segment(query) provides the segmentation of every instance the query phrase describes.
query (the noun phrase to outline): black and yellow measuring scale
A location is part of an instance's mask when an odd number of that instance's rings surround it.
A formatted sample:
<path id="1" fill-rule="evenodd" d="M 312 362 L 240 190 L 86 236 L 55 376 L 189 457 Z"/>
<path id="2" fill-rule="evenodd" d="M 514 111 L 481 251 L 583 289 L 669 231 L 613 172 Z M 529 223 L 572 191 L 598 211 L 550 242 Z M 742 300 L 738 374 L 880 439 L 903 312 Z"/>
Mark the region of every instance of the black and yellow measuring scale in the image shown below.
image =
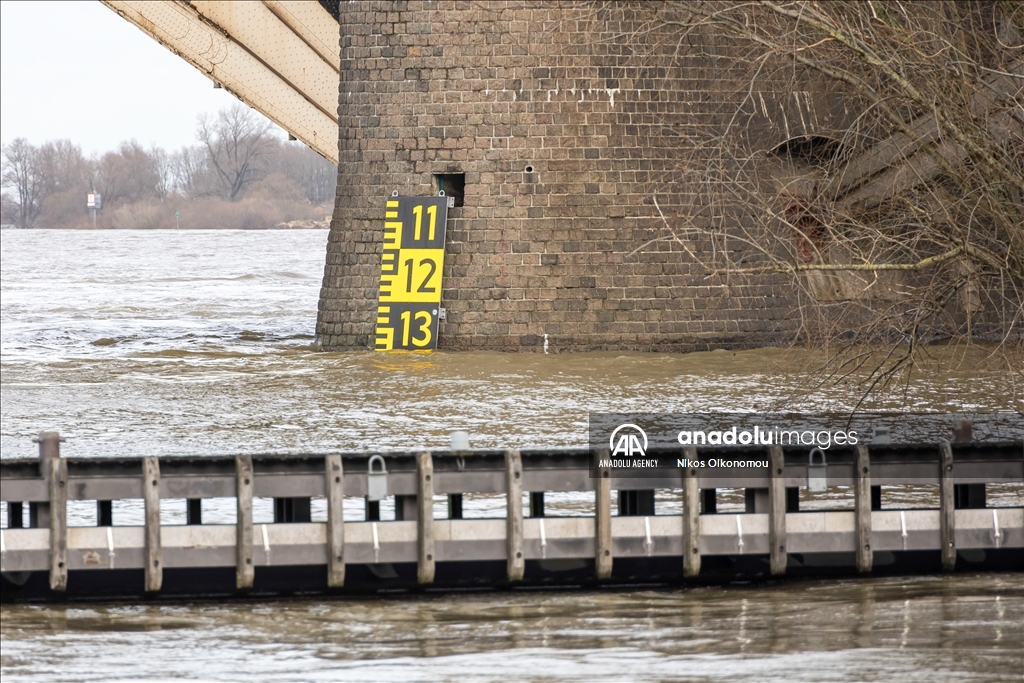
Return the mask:
<path id="1" fill-rule="evenodd" d="M 431 350 L 436 349 L 440 307 L 442 275 L 448 202 L 446 197 L 389 197 L 386 204 L 376 329 L 375 349 L 379 351 L 402 350 Z"/>

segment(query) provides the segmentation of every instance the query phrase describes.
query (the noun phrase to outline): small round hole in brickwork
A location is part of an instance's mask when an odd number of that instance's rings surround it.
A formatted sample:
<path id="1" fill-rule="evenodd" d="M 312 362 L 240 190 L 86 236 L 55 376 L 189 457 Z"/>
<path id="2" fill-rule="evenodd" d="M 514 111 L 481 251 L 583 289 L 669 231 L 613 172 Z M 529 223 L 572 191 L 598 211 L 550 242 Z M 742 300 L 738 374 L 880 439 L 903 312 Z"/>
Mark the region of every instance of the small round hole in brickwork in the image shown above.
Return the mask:
<path id="1" fill-rule="evenodd" d="M 529 165 L 527 167 L 526 165 L 525 172 L 528 173 L 533 173 L 534 171 L 534 167 Z"/>

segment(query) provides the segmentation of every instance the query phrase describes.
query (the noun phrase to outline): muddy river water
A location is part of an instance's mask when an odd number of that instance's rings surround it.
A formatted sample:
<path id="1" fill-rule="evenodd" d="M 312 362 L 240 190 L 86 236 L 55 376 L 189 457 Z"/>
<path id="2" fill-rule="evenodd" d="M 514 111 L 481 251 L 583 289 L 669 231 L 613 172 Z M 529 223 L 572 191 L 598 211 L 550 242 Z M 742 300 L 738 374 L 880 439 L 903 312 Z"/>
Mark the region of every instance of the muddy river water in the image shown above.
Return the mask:
<path id="1" fill-rule="evenodd" d="M 682 355 L 622 353 L 558 354 L 435 353 L 430 356 L 319 352 L 313 334 L 326 238 L 324 231 L 98 232 L 4 230 L 2 237 L 0 349 L 0 456 L 34 456 L 33 435 L 54 428 L 67 437 L 61 451 L 69 456 L 255 453 L 379 449 L 444 448 L 453 429 L 467 430 L 474 448 L 585 446 L 588 412 L 840 411 L 856 406 L 863 391 L 857 384 L 820 384 L 813 377 L 820 356 L 803 350 L 779 349 Z M 0 669 L 5 680 L 502 680 L 760 680 L 1020 681 L 1024 665 L 1024 574 L 977 574 L 672 589 L 447 594 L 364 599 L 138 605 L 2 606 Z M 936 347 L 920 372 L 898 387 L 871 397 L 860 408 L 968 412 L 1023 409 L 1012 368 L 991 359 L 988 347 Z M 1023 505 L 1020 486 L 994 492 L 993 505 Z M 467 500 L 467 517 L 498 513 L 491 499 Z M 586 504 L 571 496 L 551 504 L 566 515 Z M 139 511 L 126 503 L 114 523 L 134 523 Z M 72 512 L 71 524 L 92 524 L 85 509 Z M 674 511 L 669 499 L 659 501 L 659 513 Z"/>

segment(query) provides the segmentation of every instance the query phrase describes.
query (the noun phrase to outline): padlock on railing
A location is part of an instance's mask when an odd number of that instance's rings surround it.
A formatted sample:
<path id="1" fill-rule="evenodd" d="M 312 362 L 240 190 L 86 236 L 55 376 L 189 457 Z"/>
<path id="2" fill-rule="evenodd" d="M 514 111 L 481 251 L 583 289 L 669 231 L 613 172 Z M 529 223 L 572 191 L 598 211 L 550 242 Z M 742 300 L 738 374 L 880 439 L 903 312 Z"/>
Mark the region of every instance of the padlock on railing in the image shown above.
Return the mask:
<path id="1" fill-rule="evenodd" d="M 807 486 L 809 491 L 814 491 L 818 492 L 827 490 L 827 466 L 824 452 L 819 448 L 815 448 L 810 451 L 807 474 Z"/>
<path id="2" fill-rule="evenodd" d="M 374 455 L 368 461 L 367 484 L 367 500 L 372 501 L 380 501 L 387 497 L 388 493 L 387 480 L 387 472 L 385 462 L 382 456 L 378 455 Z M 380 470 L 376 472 L 374 468 L 375 463 L 379 463 Z"/>

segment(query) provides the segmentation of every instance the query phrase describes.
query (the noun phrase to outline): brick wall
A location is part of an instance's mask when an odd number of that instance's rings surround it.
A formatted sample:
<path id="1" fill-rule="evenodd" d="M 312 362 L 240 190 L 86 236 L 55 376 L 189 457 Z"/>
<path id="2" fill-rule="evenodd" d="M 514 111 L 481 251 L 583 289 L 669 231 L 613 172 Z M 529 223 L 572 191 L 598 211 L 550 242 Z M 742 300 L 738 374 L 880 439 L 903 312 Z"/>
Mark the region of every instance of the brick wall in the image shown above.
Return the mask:
<path id="1" fill-rule="evenodd" d="M 547 334 L 551 351 L 621 349 L 685 351 L 756 346 L 793 338 L 795 297 L 781 279 L 771 277 L 733 282 L 707 278 L 690 254 L 712 249 L 710 243 L 674 241 L 658 209 L 673 221 L 693 208 L 703 157 L 695 140 L 712 138 L 736 107 L 743 88 L 729 86 L 729 66 L 709 55 L 714 45 L 681 59 L 672 40 L 658 48 L 659 35 L 642 37 L 643 55 L 620 36 L 641 27 L 638 17 L 589 17 L 589 5 L 534 2 L 407 2 L 341 3 L 340 177 L 317 322 L 318 339 L 325 349 L 372 347 L 385 198 L 396 190 L 402 195 L 434 195 L 433 173 L 466 173 L 466 206 L 450 210 L 442 302 L 449 316 L 440 326 L 439 349 L 539 350 Z"/>

